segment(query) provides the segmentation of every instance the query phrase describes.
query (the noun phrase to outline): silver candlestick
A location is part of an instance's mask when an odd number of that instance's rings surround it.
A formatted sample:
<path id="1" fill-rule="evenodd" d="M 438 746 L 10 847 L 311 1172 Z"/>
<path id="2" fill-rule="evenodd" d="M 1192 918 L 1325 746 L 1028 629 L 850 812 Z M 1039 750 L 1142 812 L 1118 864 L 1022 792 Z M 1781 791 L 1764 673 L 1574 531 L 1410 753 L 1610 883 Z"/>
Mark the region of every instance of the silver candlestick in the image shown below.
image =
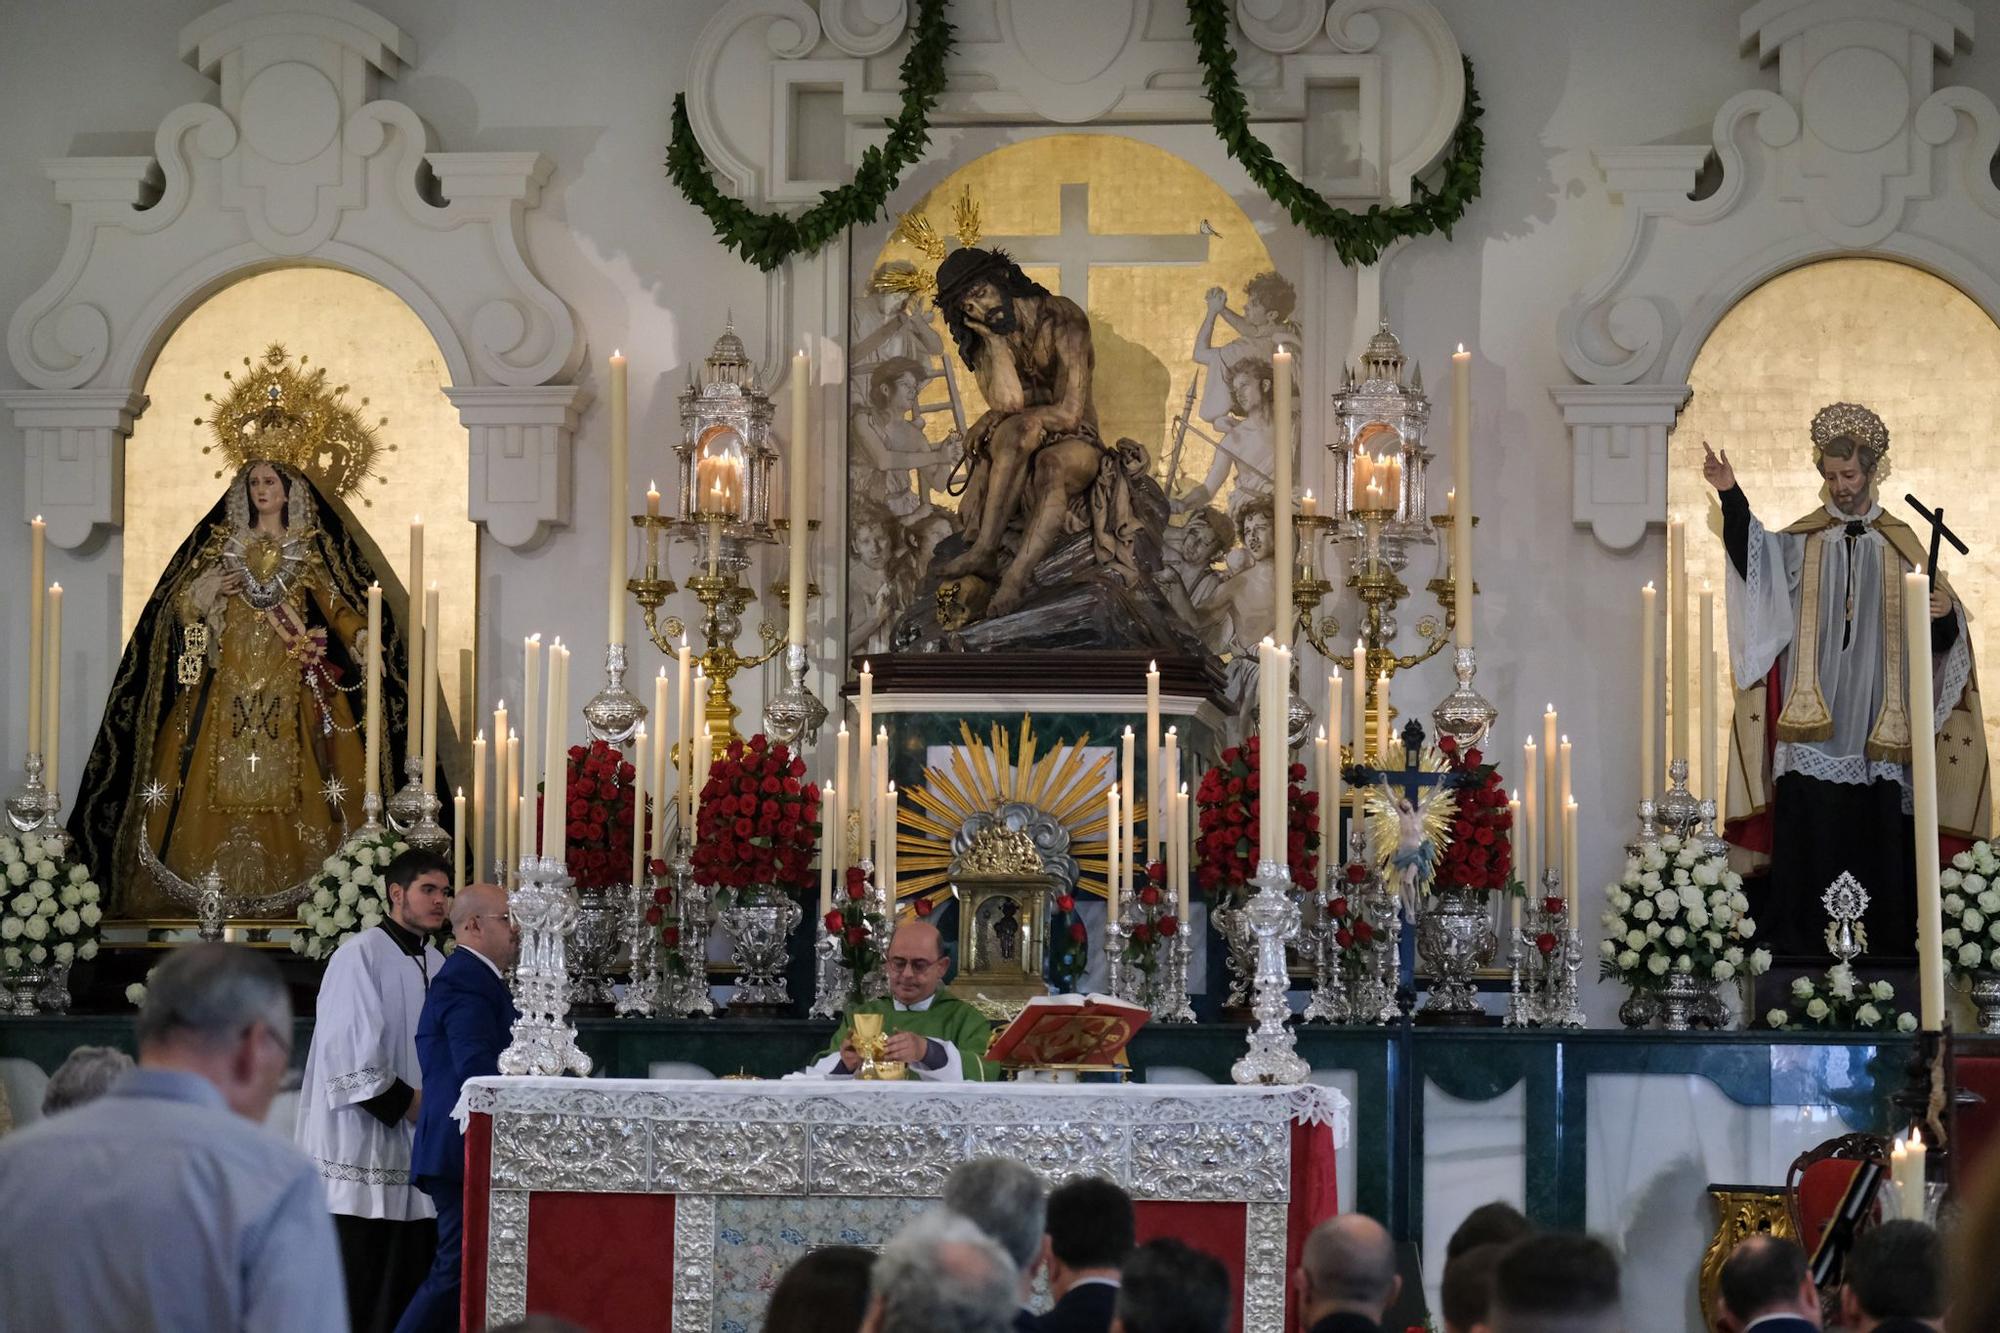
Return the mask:
<path id="1" fill-rule="evenodd" d="M 567 1073 L 588 1077 L 593 1062 L 577 1045 L 575 1027 L 568 1022 L 569 984 L 565 939 L 577 912 L 576 894 L 565 863 L 554 858 L 523 856 L 520 866 L 520 884 L 509 896 L 509 911 L 522 939 L 513 984 L 519 1016 L 512 1026 L 512 1041 L 497 1060 L 501 1074 L 552 1077 Z"/>
<path id="2" fill-rule="evenodd" d="M 197 936 L 206 943 L 223 940 L 225 915 L 224 884 L 221 873 L 212 865 L 199 880 L 199 895 L 197 907 Z"/>
<path id="3" fill-rule="evenodd" d="M 1643 848 L 1657 844 L 1659 837 L 1656 804 L 1650 797 L 1640 801 L 1637 808 L 1638 822 L 1638 833 L 1635 841 L 1627 845 L 1628 855 L 1638 855 Z"/>
<path id="4" fill-rule="evenodd" d="M 1497 709 L 1477 691 L 1472 682 L 1476 671 L 1476 653 L 1472 647 L 1455 648 L 1453 663 L 1458 685 L 1434 708 L 1432 716 L 1438 735 L 1455 737 L 1462 752 L 1483 742 L 1497 716 Z"/>
<path id="5" fill-rule="evenodd" d="M 582 710 L 589 737 L 620 748 L 631 739 L 649 712 L 643 704 L 624 684 L 627 662 L 625 645 L 616 643 L 607 646 L 605 664 L 606 684 L 586 702 Z"/>
<path id="6" fill-rule="evenodd" d="M 628 906 L 629 970 L 626 988 L 616 1001 L 614 1012 L 618 1017 L 654 1017 L 659 1007 L 657 962 L 659 937 L 657 928 L 646 919 L 653 902 L 653 877 L 647 874 L 631 887 Z"/>
<path id="7" fill-rule="evenodd" d="M 1189 999 L 1188 984 L 1192 953 L 1192 941 L 1184 921 L 1166 944 L 1153 989 L 1152 1011 L 1155 1021 L 1173 1023 L 1194 1023 L 1196 1018 Z"/>
<path id="8" fill-rule="evenodd" d="M 1656 820 L 1662 832 L 1674 834 L 1686 839 L 1699 818 L 1699 804 L 1688 789 L 1689 763 L 1684 759 L 1675 759 L 1669 767 L 1670 789 L 1655 802 Z"/>
<path id="9" fill-rule="evenodd" d="M 1565 928 L 1559 949 L 1562 960 L 1562 970 L 1558 993 L 1554 1026 L 1577 1029 L 1585 1026 L 1585 1016 L 1581 1008 L 1578 976 L 1583 956 L 1579 929 L 1574 921 Z"/>
<path id="10" fill-rule="evenodd" d="M 452 838 L 437 822 L 436 817 L 441 807 L 439 799 L 422 785 L 422 756 L 413 754 L 405 757 L 406 784 L 388 799 L 386 813 L 390 828 L 414 847 L 435 851 L 448 848 Z"/>
<path id="11" fill-rule="evenodd" d="M 1720 836 L 1717 803 L 1711 798 L 1704 798 L 1699 803 L 1698 809 L 1701 827 L 1698 836 L 1704 855 L 1711 856 L 1727 855 L 1728 843 Z"/>
<path id="12" fill-rule="evenodd" d="M 5 802 L 9 822 L 16 831 L 22 833 L 33 832 L 40 828 L 47 817 L 46 808 L 45 763 L 42 755 L 36 751 L 29 751 L 25 757 L 23 786 Z"/>
<path id="13" fill-rule="evenodd" d="M 767 702 L 763 715 L 766 733 L 796 751 L 804 744 L 816 744 L 822 727 L 828 717 L 828 709 L 807 686 L 808 656 L 806 646 L 790 643 L 785 650 L 784 667 L 790 683 Z"/>
<path id="14" fill-rule="evenodd" d="M 1117 999 L 1130 1001 L 1134 1000 L 1125 962 L 1126 943 L 1129 927 L 1123 919 L 1116 919 L 1107 914 L 1105 926 L 1103 952 L 1106 964 L 1106 992 Z M 1129 914 L 1129 902 L 1120 914 L 1121 918 Z"/>
<path id="15" fill-rule="evenodd" d="M 378 834 L 382 831 L 383 801 L 378 791 L 370 790 L 365 792 L 363 800 L 364 824 L 357 830 L 357 834 L 370 835 Z"/>
<path id="16" fill-rule="evenodd" d="M 687 848 L 684 843 L 678 846 L 669 870 L 674 880 L 674 902 L 679 931 L 678 946 L 684 966 L 684 974 L 676 980 L 669 1012 L 673 1017 L 712 1017 L 715 1012 L 707 971 L 707 944 L 711 903 L 708 892 L 695 884 Z"/>
<path id="17" fill-rule="evenodd" d="M 809 1018 L 838 1018 L 847 1008 L 853 992 L 853 978 L 842 958 L 842 942 L 830 933 L 823 918 L 818 927 L 815 948 L 815 997 L 808 1012 Z"/>
<path id="18" fill-rule="evenodd" d="M 1291 896 L 1292 884 L 1287 864 L 1273 860 L 1260 862 L 1253 882 L 1260 887 L 1244 907 L 1258 948 L 1253 1007 L 1257 1022 L 1249 1035 L 1247 1053 L 1232 1065 L 1231 1078 L 1237 1084 L 1300 1084 L 1307 1080 L 1310 1068 L 1295 1052 L 1295 1036 L 1285 1023 L 1291 1016 L 1287 999 L 1286 942 L 1297 934 L 1302 914 Z"/>
<path id="19" fill-rule="evenodd" d="M 1346 1024 L 1352 1020 L 1352 1007 L 1348 998 L 1343 971 L 1343 953 L 1337 939 L 1337 925 L 1328 912 L 1330 893 L 1321 893 L 1319 902 L 1320 914 L 1318 927 L 1312 932 L 1315 968 L 1314 987 L 1309 1002 L 1301 1017 L 1301 1022 L 1323 1021 L 1332 1024 Z"/>
<path id="20" fill-rule="evenodd" d="M 1503 1021 L 1504 1027 L 1526 1027 L 1532 1025 L 1531 1000 L 1523 990 L 1522 979 L 1522 954 L 1520 932 L 1515 930 L 1511 942 L 1509 956 L 1509 999 Z"/>

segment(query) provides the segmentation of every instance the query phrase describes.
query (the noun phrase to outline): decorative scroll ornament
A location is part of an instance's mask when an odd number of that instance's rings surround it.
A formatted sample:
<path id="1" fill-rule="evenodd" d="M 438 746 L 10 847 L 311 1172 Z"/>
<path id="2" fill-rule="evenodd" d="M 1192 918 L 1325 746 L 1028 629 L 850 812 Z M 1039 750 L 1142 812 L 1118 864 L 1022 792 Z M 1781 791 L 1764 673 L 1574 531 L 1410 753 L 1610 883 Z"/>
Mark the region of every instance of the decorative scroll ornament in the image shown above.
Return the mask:
<path id="1" fill-rule="evenodd" d="M 955 864 L 960 875 L 1006 877 L 1040 875 L 1044 873 L 1043 861 L 1029 833 L 992 824 L 979 831 L 968 850 Z"/>
<path id="2" fill-rule="evenodd" d="M 220 453 L 226 465 L 215 472 L 216 478 L 232 475 L 251 462 L 266 461 L 285 465 L 312 478 L 325 493 L 345 498 L 359 494 L 366 480 L 385 481 L 376 470 L 382 454 L 397 447 L 380 439 L 375 428 L 388 424 L 385 416 L 369 424 L 345 398 L 348 385 L 327 386 L 325 368 L 306 369 L 309 358 L 300 356 L 295 367 L 283 345 L 273 343 L 258 360 L 243 358 L 247 373 L 241 378 L 224 371 L 233 388 L 220 400 L 208 393 L 203 400 L 216 405 L 208 418 L 195 418 L 195 425 L 208 425 L 215 441 L 203 447 L 204 454 Z M 357 407 L 369 406 L 365 396 Z"/>
<path id="3" fill-rule="evenodd" d="M 1815 468 L 1821 467 L 1827 445 L 1837 438 L 1849 437 L 1876 456 L 1878 465 L 1890 449 L 1890 435 L 1880 416 L 1858 403 L 1836 402 L 1820 409 L 1810 423 Z"/>

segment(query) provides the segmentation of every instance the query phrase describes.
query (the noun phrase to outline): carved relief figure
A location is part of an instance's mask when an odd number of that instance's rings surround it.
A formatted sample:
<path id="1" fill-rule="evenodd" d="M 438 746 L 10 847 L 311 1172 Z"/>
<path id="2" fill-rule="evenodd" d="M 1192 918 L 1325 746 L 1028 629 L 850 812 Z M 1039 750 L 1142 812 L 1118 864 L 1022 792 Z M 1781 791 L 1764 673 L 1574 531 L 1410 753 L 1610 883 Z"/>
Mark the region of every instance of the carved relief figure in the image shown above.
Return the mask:
<path id="1" fill-rule="evenodd" d="M 945 445 L 932 445 L 913 416 L 925 368 L 908 357 L 893 357 L 877 362 L 869 377 L 868 401 L 851 415 L 848 475 L 851 503 L 880 505 L 926 557 L 951 528 L 950 516 L 929 501 L 910 481 L 913 469 L 924 474 L 928 481 L 949 470 L 959 450 L 955 434 Z"/>
<path id="2" fill-rule="evenodd" d="M 851 502 L 849 511 L 850 589 L 848 652 L 854 655 L 882 654 L 890 650 L 892 629 L 898 617 L 910 604 L 918 581 L 912 538 L 893 513 L 877 502 L 862 499 Z"/>

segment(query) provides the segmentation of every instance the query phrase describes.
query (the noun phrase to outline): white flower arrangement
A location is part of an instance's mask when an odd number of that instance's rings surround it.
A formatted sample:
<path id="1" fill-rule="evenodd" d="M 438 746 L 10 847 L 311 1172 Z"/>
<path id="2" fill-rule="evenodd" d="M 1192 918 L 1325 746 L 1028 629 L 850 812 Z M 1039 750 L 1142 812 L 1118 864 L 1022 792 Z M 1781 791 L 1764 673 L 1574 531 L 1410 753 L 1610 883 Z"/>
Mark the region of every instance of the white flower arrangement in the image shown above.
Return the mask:
<path id="1" fill-rule="evenodd" d="M 312 892 L 296 909 L 300 927 L 292 933 L 291 950 L 313 959 L 326 959 L 347 937 L 376 927 L 389 912 L 385 887 L 378 872 L 408 848 L 406 840 L 386 829 L 353 835 L 337 852 L 324 860 Z"/>
<path id="2" fill-rule="evenodd" d="M 2000 858 L 1989 843 L 1980 840 L 1967 851 L 1956 854 L 1940 876 L 1942 899 L 1942 939 L 1945 964 L 1951 976 L 1965 982 L 1982 973 L 2000 972 Z"/>
<path id="3" fill-rule="evenodd" d="M 1757 931 L 1739 875 L 1728 869 L 1726 854 L 1706 855 L 1698 844 L 1669 834 L 1628 859 L 1622 878 L 1606 888 L 1607 906 L 1601 917 L 1606 936 L 1600 945 L 1600 976 L 1617 979 L 1637 990 L 1660 990 L 1671 971 L 1717 982 L 1768 971 L 1772 960 L 1769 951 L 1752 945 Z"/>
<path id="4" fill-rule="evenodd" d="M 1795 978 L 1790 989 L 1790 1008 L 1772 1008 L 1763 1016 L 1766 1027 L 1782 1030 L 1894 1030 L 1909 1034 L 1918 1028 L 1918 1016 L 1908 1011 L 1898 1011 L 1893 1007 L 1894 987 L 1886 981 L 1863 983 L 1847 963 L 1838 963 L 1828 969 L 1821 981 L 1805 975 Z"/>
<path id="5" fill-rule="evenodd" d="M 65 855 L 63 839 L 32 834 L 18 835 L 0 833 L 0 914 L 0 962 L 7 970 L 71 963 L 96 957 L 99 946 L 99 925 L 103 917 L 100 886 L 92 879 L 88 868 Z"/>

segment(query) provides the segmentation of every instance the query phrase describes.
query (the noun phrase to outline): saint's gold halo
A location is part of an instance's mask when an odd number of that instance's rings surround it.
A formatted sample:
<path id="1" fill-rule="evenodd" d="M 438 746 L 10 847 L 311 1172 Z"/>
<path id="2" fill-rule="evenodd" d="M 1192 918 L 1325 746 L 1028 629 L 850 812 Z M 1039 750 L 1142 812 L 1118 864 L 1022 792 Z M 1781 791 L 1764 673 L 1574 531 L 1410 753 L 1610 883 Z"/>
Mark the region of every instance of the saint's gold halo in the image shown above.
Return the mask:
<path id="1" fill-rule="evenodd" d="M 343 499 L 357 494 L 372 475 L 380 482 L 375 466 L 382 452 L 395 450 L 375 433 L 388 419 L 380 416 L 373 425 L 363 420 L 356 408 L 369 405 L 366 397 L 356 406 L 345 402 L 346 385 L 327 386 L 325 368 L 306 369 L 309 358 L 301 355 L 295 367 L 283 345 L 273 343 L 259 359 L 242 358 L 247 371 L 240 379 L 231 372 L 223 372 L 233 387 L 222 400 L 203 394 L 215 407 L 207 419 L 195 418 L 195 425 L 208 425 L 215 439 L 202 452 L 220 453 L 228 465 L 214 473 L 218 479 L 258 460 L 282 464 L 309 477 L 326 493 Z"/>

